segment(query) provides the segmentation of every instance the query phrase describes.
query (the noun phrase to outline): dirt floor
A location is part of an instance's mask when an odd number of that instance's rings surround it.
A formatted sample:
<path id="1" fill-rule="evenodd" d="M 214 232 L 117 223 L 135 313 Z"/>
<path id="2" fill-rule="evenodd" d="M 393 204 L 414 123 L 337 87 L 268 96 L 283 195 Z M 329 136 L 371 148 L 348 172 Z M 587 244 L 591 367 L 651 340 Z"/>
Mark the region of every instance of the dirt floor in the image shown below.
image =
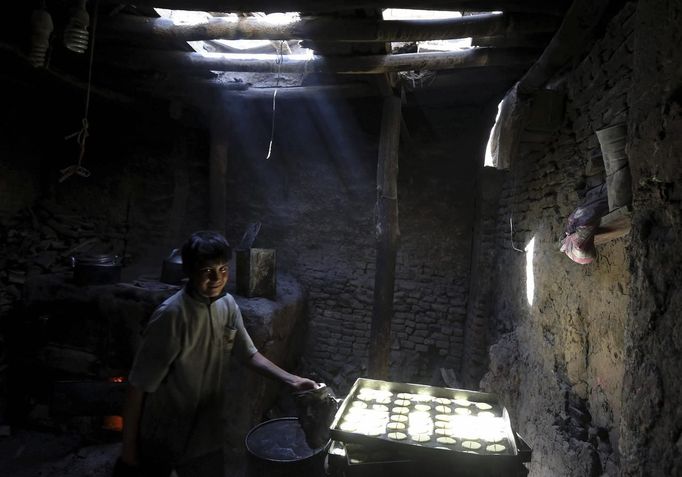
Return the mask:
<path id="1" fill-rule="evenodd" d="M 0 474 L 4 477 L 108 477 L 112 475 L 114 463 L 120 452 L 120 443 L 115 442 L 105 443 L 88 442 L 76 433 L 57 433 L 53 432 L 20 430 L 15 432 L 10 436 L 0 437 Z M 225 475 L 232 477 L 245 477 L 250 475 L 244 457 L 231 457 L 226 465 Z"/>

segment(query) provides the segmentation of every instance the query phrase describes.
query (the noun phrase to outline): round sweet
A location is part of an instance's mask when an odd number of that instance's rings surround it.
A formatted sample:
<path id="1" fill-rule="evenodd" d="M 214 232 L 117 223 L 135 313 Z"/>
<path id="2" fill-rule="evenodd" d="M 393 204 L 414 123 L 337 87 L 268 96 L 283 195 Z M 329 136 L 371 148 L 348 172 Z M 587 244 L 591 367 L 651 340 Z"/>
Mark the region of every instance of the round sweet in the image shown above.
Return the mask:
<path id="1" fill-rule="evenodd" d="M 388 412 L 389 408 L 387 406 L 380 404 L 374 404 L 372 407 L 372 409 L 377 411 L 384 412 Z"/>
<path id="2" fill-rule="evenodd" d="M 364 419 L 365 417 L 366 416 L 362 413 L 352 413 L 348 412 L 344 417 L 344 422 L 356 422 Z"/>
<path id="3" fill-rule="evenodd" d="M 385 426 L 371 426 L 373 427 L 362 428 L 358 428 L 356 432 L 367 436 L 378 436 L 384 433 L 385 428 L 383 427 Z"/>
<path id="4" fill-rule="evenodd" d="M 408 416 L 403 414 L 394 414 L 396 415 L 391 415 L 390 418 L 391 421 L 400 422 L 407 422 L 408 420 Z"/>
<path id="5" fill-rule="evenodd" d="M 492 409 L 492 405 L 491 405 L 487 403 L 479 402 L 480 403 L 475 403 L 475 406 L 480 410 L 488 410 Z"/>
<path id="6" fill-rule="evenodd" d="M 504 445 L 500 444 L 491 444 L 486 447 L 486 451 L 498 453 L 503 451 L 507 448 Z"/>
<path id="7" fill-rule="evenodd" d="M 414 406 L 416 410 L 419 411 L 425 412 L 431 410 L 431 406 L 424 404 L 418 404 Z"/>
<path id="8" fill-rule="evenodd" d="M 435 398 L 434 400 L 437 404 L 446 405 L 450 405 L 452 401 L 450 399 L 446 398 Z"/>
<path id="9" fill-rule="evenodd" d="M 448 414 L 452 413 L 451 407 L 443 405 L 439 405 L 435 407 L 436 412 L 443 414 Z"/>
<path id="10" fill-rule="evenodd" d="M 386 396 L 382 397 L 376 397 L 375 399 L 376 403 L 381 404 L 390 404 L 392 399 L 390 396 Z"/>
<path id="11" fill-rule="evenodd" d="M 466 399 L 455 399 L 454 402 L 457 405 L 466 407 L 471 405 L 472 403 L 472 402 Z"/>
<path id="12" fill-rule="evenodd" d="M 411 400 L 413 396 L 411 393 L 400 393 L 396 396 L 400 399 L 404 399 Z"/>
<path id="13" fill-rule="evenodd" d="M 411 401 L 406 399 L 398 399 L 393 402 L 393 404 L 396 406 L 402 406 L 400 407 L 409 406 L 411 403 Z"/>
<path id="14" fill-rule="evenodd" d="M 340 429 L 344 431 L 350 432 L 354 432 L 357 428 L 357 424 L 354 422 L 345 421 L 340 425 Z"/>
<path id="15" fill-rule="evenodd" d="M 434 418 L 438 421 L 442 421 L 451 422 L 453 418 L 453 416 L 448 414 L 437 414 Z"/>
<path id="16" fill-rule="evenodd" d="M 462 447 L 466 449 L 473 450 L 477 450 L 481 448 L 481 444 L 477 442 L 473 441 L 463 441 L 462 443 Z"/>
<path id="17" fill-rule="evenodd" d="M 457 441 L 453 438 L 448 436 L 440 436 L 442 437 L 437 437 L 437 442 L 441 444 L 446 444 L 451 445 L 456 444 Z"/>
<path id="18" fill-rule="evenodd" d="M 450 427 L 450 423 L 451 422 L 438 420 L 434 422 L 435 427 L 438 428 L 443 428 Z"/>
<path id="19" fill-rule="evenodd" d="M 414 434 L 410 436 L 413 441 L 418 442 L 426 442 L 430 440 L 431 436 L 428 434 L 420 433 L 422 434 Z"/>
<path id="20" fill-rule="evenodd" d="M 501 441 L 505 439 L 504 433 L 500 432 L 498 433 L 488 433 L 490 434 L 485 436 L 485 440 L 490 443 L 496 443 Z"/>
<path id="21" fill-rule="evenodd" d="M 467 408 L 461 407 L 457 407 L 454 412 L 459 415 L 470 415 L 471 413 L 471 411 Z"/>
<path id="22" fill-rule="evenodd" d="M 407 438 L 407 436 L 405 433 L 401 432 L 392 432 L 387 435 L 389 439 L 398 440 L 403 440 Z"/>
<path id="23" fill-rule="evenodd" d="M 494 413 L 493 413 L 489 411 L 482 411 L 477 414 L 478 417 L 487 418 L 493 417 L 495 416 Z"/>
<path id="24" fill-rule="evenodd" d="M 406 424 L 399 422 L 390 422 L 386 425 L 386 429 L 394 431 L 403 430 L 406 428 Z"/>
<path id="25" fill-rule="evenodd" d="M 409 409 L 406 407 L 393 407 L 392 412 L 396 414 L 407 414 L 409 413 Z"/>

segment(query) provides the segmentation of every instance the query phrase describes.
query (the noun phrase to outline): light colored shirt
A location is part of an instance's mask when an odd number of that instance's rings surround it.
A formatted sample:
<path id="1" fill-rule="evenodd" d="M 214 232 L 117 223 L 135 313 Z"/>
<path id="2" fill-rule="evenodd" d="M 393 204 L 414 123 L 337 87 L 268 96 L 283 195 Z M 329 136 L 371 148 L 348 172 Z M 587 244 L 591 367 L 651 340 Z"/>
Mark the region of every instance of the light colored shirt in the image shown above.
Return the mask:
<path id="1" fill-rule="evenodd" d="M 228 294 L 211 303 L 207 298 L 198 296 L 185 288 L 163 302 L 154 312 L 146 328 L 129 376 L 129 382 L 146 393 L 140 428 L 140 450 L 142 458 L 146 456 L 167 462 L 180 463 L 222 448 L 224 436 L 226 394 L 225 390 L 229 359 L 232 352 L 243 361 L 247 361 L 257 350 L 245 329 L 241 313 L 233 297 Z"/>

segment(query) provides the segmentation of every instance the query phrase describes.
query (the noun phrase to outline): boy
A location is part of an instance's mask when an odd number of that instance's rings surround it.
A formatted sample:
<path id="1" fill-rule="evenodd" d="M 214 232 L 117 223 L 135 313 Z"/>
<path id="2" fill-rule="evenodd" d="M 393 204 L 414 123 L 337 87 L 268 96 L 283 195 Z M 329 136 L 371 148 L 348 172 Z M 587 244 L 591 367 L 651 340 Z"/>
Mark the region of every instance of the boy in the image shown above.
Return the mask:
<path id="1" fill-rule="evenodd" d="M 298 391 L 317 387 L 313 381 L 286 372 L 258 352 L 244 327 L 242 316 L 232 296 L 222 293 L 228 278 L 228 262 L 231 257 L 231 249 L 224 237 L 216 232 L 203 231 L 194 233 L 182 247 L 183 267 L 189 278 L 188 285 L 156 308 L 147 326 L 129 376 L 129 386 L 124 413 L 123 443 L 121 456 L 116 466 L 115 474 L 130 475 L 140 469 L 145 476 L 168 477 L 173 469 L 180 476 L 223 476 L 223 445 L 226 372 L 230 355 L 234 354 L 250 367 L 263 374 L 278 379 Z"/>

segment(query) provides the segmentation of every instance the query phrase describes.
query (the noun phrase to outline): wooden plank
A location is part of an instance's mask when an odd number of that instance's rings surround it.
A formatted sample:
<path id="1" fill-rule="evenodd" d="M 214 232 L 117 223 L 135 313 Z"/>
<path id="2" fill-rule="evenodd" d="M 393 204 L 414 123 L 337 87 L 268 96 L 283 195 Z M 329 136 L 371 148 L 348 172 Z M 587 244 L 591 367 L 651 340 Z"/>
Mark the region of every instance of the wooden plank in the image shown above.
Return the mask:
<path id="1" fill-rule="evenodd" d="M 496 14 L 488 13 L 450 19 L 394 20 L 385 21 L 366 18 L 344 17 L 303 17 L 288 23 L 274 23 L 258 17 L 215 17 L 203 22 L 191 24 L 177 24 L 167 18 L 153 18 L 130 15 L 119 15 L 103 21 L 97 33 L 102 37 L 133 37 L 145 39 L 155 38 L 170 41 L 201 41 L 217 39 L 230 40 L 292 40 L 372 42 L 400 42 L 438 40 L 483 36 L 515 35 L 554 32 L 560 23 L 556 16 L 537 14 Z"/>
<path id="2" fill-rule="evenodd" d="M 373 311 L 370 336 L 368 375 L 376 379 L 388 379 L 388 371 L 390 348 L 390 334 L 393 309 L 396 257 L 400 233 L 398 219 L 397 185 L 399 140 L 401 123 L 401 99 L 392 95 L 384 98 L 377 171 L 377 197 L 375 223 L 375 235 L 377 248 Z"/>
<path id="3" fill-rule="evenodd" d="M 486 67 L 530 66 L 540 53 L 537 49 L 477 48 L 462 51 L 431 53 L 414 53 L 391 55 L 371 55 L 344 57 L 293 55 L 280 56 L 275 54 L 247 55 L 220 53 L 209 53 L 205 54 L 138 50 L 124 50 L 110 51 L 101 60 L 123 68 L 146 71 L 150 70 L 203 72 L 207 70 L 273 73 L 297 73 L 378 74 L 389 72 L 420 70 L 439 70 Z"/>
<path id="4" fill-rule="evenodd" d="M 595 32 L 612 0 L 576 0 L 567 11 L 562 24 L 553 38 L 538 60 L 529 70 L 519 82 L 518 87 L 518 95 L 523 96 L 533 93 L 545 85 L 549 79 L 571 60 L 579 56 L 587 46 L 592 44 Z"/>
<path id="5" fill-rule="evenodd" d="M 601 218 L 600 226 L 597 229 L 594 240 L 595 245 L 600 245 L 624 236 L 630 233 L 631 225 L 631 213 L 628 207 L 621 207 Z"/>
<path id="6" fill-rule="evenodd" d="M 565 10 L 570 2 L 563 0 L 548 1 L 544 0 L 421 0 L 417 2 L 412 0 L 264 0 L 134 0 L 131 5 L 173 9 L 218 12 L 329 12 L 360 9 L 411 8 L 480 12 L 491 11 L 524 12 L 538 12 L 561 15 Z M 104 0 L 105 2 L 118 4 L 121 0 Z"/>

